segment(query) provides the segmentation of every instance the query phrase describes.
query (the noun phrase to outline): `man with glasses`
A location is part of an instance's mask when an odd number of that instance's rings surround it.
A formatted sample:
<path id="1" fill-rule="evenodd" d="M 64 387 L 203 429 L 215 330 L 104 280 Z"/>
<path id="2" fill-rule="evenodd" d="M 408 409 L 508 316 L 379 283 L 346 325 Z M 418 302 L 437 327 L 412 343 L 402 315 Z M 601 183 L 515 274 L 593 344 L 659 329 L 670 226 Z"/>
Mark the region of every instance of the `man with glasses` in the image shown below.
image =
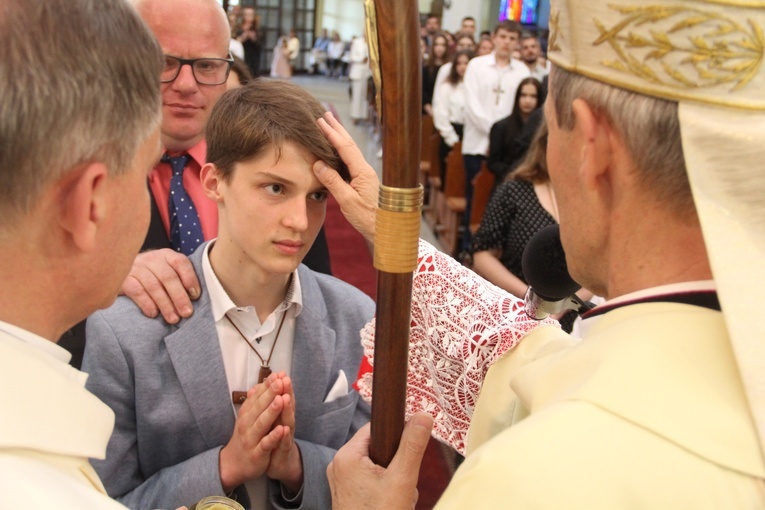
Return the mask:
<path id="1" fill-rule="evenodd" d="M 233 60 L 229 52 L 230 29 L 225 13 L 214 0 L 138 0 L 135 8 L 156 36 L 166 57 L 166 65 L 161 78 L 162 106 L 162 142 L 167 152 L 150 176 L 149 181 L 153 199 L 153 215 L 143 250 L 170 248 L 188 255 L 204 241 L 217 236 L 217 205 L 204 196 L 198 174 L 206 158 L 205 128 L 212 108 L 226 89 L 226 82 Z M 123 285 L 124 293 L 135 300 L 147 315 L 154 316 L 159 312 L 171 324 L 191 314 L 190 298 L 198 297 L 200 286 L 187 257 L 166 249 L 142 253 L 137 258 L 130 275 Z M 322 233 L 306 259 L 306 265 L 320 272 L 330 272 L 326 243 Z M 175 235 L 170 197 L 182 194 L 185 189 L 199 219 L 197 226 L 191 208 L 184 207 L 186 200 L 176 208 L 178 222 L 180 235 Z M 183 190 L 179 190 L 171 180 L 179 157 L 187 156 L 182 173 Z"/>
<path id="2" fill-rule="evenodd" d="M 229 52 L 228 58 L 210 58 L 186 59 L 165 55 L 165 64 L 161 76 L 161 83 L 171 83 L 177 79 L 183 65 L 191 66 L 193 75 L 197 83 L 201 85 L 220 85 L 222 79 L 224 84 L 234 61 Z"/>
<path id="3" fill-rule="evenodd" d="M 232 62 L 228 51 L 229 37 L 228 21 L 222 9 L 213 0 L 140 0 L 136 4 L 139 13 L 158 39 L 166 61 L 161 77 L 162 109 L 162 138 L 165 154 L 148 178 L 153 200 L 153 216 L 148 235 L 143 248 L 169 248 L 188 256 L 203 240 L 216 235 L 217 214 L 216 205 L 204 196 L 198 174 L 206 159 L 205 128 L 212 108 L 226 89 L 226 81 Z M 126 294 L 135 295 L 138 281 L 156 301 L 156 295 L 152 293 L 148 275 L 141 274 L 151 267 L 151 259 L 157 257 L 170 258 L 178 255 L 163 251 L 140 254 L 124 287 Z M 179 317 L 170 312 L 164 313 L 162 302 L 156 303 L 169 323 L 177 322 Z M 174 203 L 179 195 L 184 204 L 190 199 L 190 206 Z"/>

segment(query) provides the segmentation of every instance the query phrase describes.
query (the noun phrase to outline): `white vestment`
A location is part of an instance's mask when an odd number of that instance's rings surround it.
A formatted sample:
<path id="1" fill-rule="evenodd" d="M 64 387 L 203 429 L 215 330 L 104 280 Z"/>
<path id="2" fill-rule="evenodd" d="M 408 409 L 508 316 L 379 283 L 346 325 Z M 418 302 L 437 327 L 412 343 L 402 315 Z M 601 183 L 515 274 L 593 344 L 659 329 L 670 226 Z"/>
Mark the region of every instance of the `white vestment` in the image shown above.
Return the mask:
<path id="1" fill-rule="evenodd" d="M 70 366 L 64 361 L 6 331 L 0 331 L 0 500 L 0 509 L 41 508 L 63 510 L 104 509 L 125 509 L 122 505 L 108 497 L 88 458 L 104 458 L 107 443 L 113 429 L 114 415 L 109 408 L 84 388 L 86 375 Z M 52 343 L 51 348 L 64 350 Z"/>
<path id="2" fill-rule="evenodd" d="M 628 508 L 673 509 L 765 508 L 765 472 L 756 431 L 720 311 L 682 303 L 648 302 L 626 305 L 582 322 L 583 340 L 576 340 L 548 322 L 528 322 L 520 302 L 422 241 L 413 283 L 412 325 L 406 415 L 425 410 L 435 417 L 434 436 L 461 450 L 466 445 L 466 457 L 438 504 L 437 509 L 487 508 L 604 509 Z M 367 356 L 371 355 L 374 331 L 370 325 L 362 334 Z M 358 383 L 362 395 L 369 395 L 371 374 L 364 374 Z"/>
<path id="3" fill-rule="evenodd" d="M 580 342 L 576 343 L 558 329 L 543 327 L 531 333 L 489 370 L 474 415 L 468 439 L 468 454 L 439 503 L 437 509 L 482 508 L 612 509 L 617 508 L 682 509 L 759 508 L 765 507 L 765 467 L 759 454 L 758 441 L 721 313 L 701 307 L 674 303 L 641 303 L 618 308 L 594 319 Z"/>

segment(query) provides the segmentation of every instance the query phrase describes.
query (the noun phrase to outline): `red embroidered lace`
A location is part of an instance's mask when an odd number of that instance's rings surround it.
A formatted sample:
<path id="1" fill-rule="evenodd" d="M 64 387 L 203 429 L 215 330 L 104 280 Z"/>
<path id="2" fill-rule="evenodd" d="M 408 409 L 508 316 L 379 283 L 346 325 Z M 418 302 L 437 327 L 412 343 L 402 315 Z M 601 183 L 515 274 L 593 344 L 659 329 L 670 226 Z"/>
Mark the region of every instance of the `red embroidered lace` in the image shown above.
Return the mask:
<path id="1" fill-rule="evenodd" d="M 406 403 L 406 416 L 425 411 L 435 418 L 433 436 L 451 445 L 464 455 L 467 434 L 473 411 L 486 373 L 491 365 L 518 343 L 521 338 L 533 329 L 543 324 L 557 324 L 552 320 L 538 321 L 531 319 L 525 314 L 523 301 L 488 282 L 424 241 L 420 241 L 418 263 L 413 279 L 412 312 L 409 353 L 409 367 Z M 373 319 L 362 331 L 361 338 L 368 367 L 373 364 L 375 323 Z M 372 395 L 372 372 L 362 370 L 356 384 L 362 397 L 371 402 Z"/>

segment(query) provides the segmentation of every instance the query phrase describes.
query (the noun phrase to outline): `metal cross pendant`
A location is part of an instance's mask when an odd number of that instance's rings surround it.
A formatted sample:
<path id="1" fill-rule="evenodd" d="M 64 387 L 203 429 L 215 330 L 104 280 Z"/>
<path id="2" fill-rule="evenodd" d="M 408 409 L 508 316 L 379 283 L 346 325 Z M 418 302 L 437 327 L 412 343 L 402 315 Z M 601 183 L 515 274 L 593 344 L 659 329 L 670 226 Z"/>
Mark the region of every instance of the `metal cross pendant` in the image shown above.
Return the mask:
<path id="1" fill-rule="evenodd" d="M 504 92 L 506 91 L 501 88 L 501 82 L 500 82 L 495 89 L 491 90 L 496 94 L 496 104 L 498 107 L 500 99 L 500 95 L 506 93 Z"/>

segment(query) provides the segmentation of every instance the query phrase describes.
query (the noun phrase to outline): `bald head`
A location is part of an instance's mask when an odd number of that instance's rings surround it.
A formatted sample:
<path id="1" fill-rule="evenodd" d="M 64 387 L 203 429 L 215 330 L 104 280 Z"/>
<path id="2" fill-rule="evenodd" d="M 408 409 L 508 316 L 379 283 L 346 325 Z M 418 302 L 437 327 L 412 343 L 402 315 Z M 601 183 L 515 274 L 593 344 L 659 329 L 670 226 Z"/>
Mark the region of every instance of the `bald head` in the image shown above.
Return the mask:
<path id="1" fill-rule="evenodd" d="M 230 36 L 230 32 L 228 20 L 221 6 L 214 0 L 136 0 L 134 4 L 141 17 L 153 30 L 157 27 L 162 27 L 169 25 L 177 26 L 177 32 L 187 34 L 187 37 L 213 38 L 227 47 Z M 178 13 L 184 13 L 184 16 L 179 16 Z"/>
<path id="2" fill-rule="evenodd" d="M 139 13 L 157 38 L 165 55 L 183 59 L 228 58 L 230 34 L 228 20 L 223 10 L 215 0 L 137 0 L 135 4 Z M 167 150 L 182 151 L 188 150 L 203 139 L 208 118 L 213 107 L 225 90 L 225 83 L 220 85 L 206 85 L 197 83 L 191 67 L 184 64 L 174 82 L 162 84 L 163 115 L 162 122 L 162 140 Z"/>

